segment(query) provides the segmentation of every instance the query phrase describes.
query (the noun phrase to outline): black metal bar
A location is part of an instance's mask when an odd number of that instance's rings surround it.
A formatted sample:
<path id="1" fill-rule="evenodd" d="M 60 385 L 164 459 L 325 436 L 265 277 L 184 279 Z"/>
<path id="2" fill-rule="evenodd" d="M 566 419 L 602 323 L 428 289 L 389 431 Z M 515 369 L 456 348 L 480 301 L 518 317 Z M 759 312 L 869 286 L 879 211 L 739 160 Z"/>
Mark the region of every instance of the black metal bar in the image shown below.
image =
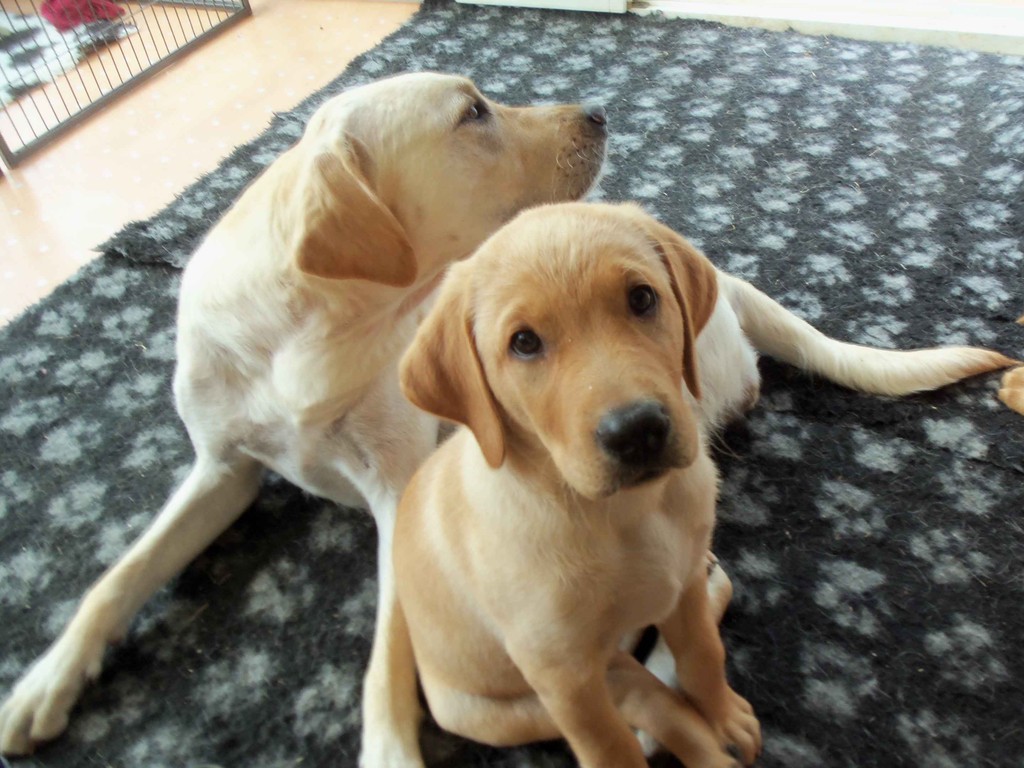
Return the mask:
<path id="1" fill-rule="evenodd" d="M 74 73 L 77 75 L 84 89 L 88 88 L 87 87 L 81 71 L 80 62 L 76 60 L 76 64 L 73 68 Z M 79 112 L 83 107 L 83 106 L 72 86 L 71 93 Z M 51 82 L 55 82 L 56 78 L 50 73 Z M 61 74 L 67 75 L 67 79 L 70 80 L 70 73 L 65 72 Z M 68 109 L 69 114 L 73 113 Z M 65 110 L 67 106 L 65 102 Z"/>
<path id="2" fill-rule="evenodd" d="M 187 6 L 201 8 L 205 10 L 214 9 L 220 11 L 236 11 L 243 10 L 246 4 L 238 0 L 157 0 L 161 5 L 182 6 Z"/>
<path id="3" fill-rule="evenodd" d="M 96 55 L 99 66 L 103 72 L 105 78 L 110 89 L 114 87 L 107 65 L 107 58 L 101 55 L 101 49 L 97 46 L 95 42 L 90 42 L 89 47 L 90 53 L 86 55 Z M 110 62 L 113 67 L 116 79 L 119 85 L 122 81 L 117 69 L 116 63 L 113 62 L 113 56 L 110 56 Z M 111 43 L 104 45 L 104 49 L 109 49 Z"/>
<path id="4" fill-rule="evenodd" d="M 33 127 L 31 118 L 26 110 L 25 103 L 27 100 L 36 112 L 39 118 L 45 126 L 47 121 L 43 118 L 38 106 L 35 101 L 35 94 L 32 92 L 39 86 L 37 84 L 15 98 L 14 102 L 24 118 L 26 125 L 26 131 L 30 132 L 33 139 L 39 135 Z M 12 127 L 22 147 L 26 143 L 18 126 L 16 120 L 12 117 L 13 111 L 8 107 L 11 105 L 5 105 L 4 110 L 11 122 Z M 46 70 L 52 81 L 53 76 L 48 64 Z M 19 1 L 18 8 L 19 13 L 22 10 Z M 53 111 L 52 105 L 47 102 L 48 107 Z M 24 79 L 22 78 L 21 86 L 25 85 Z M 58 119 L 56 113 L 54 113 L 54 118 Z M 18 14 L 22 16 L 25 14 Z"/>
<path id="5" fill-rule="evenodd" d="M 212 17 L 211 12 L 210 5 L 206 4 L 201 4 L 201 6 L 206 15 L 207 28 L 211 28 L 217 24 L 216 20 Z"/>
<path id="6" fill-rule="evenodd" d="M 15 120 L 10 117 L 10 112 L 5 106 L 5 111 L 11 121 L 11 125 L 22 147 L 26 146 L 26 143 L 23 138 Z M 20 97 L 16 102 L 30 129 L 31 127 L 31 122 Z M 33 130 L 33 139 L 37 137 L 37 135 Z M 38 110 L 33 101 L 32 106 Z"/>
<path id="7" fill-rule="evenodd" d="M 241 10 L 219 22 L 216 26 L 204 32 L 175 51 L 171 55 L 164 57 L 143 72 L 118 86 L 85 107 L 67 120 L 26 144 L 12 155 L 7 165 L 14 167 L 28 155 L 41 149 L 95 112 L 111 100 L 126 91 L 138 86 L 169 66 L 194 48 L 198 47 L 211 38 L 235 25 L 251 15 L 251 8 L 246 0 Z"/>
<path id="8" fill-rule="evenodd" d="M 145 26 L 148 37 L 155 45 L 156 39 L 152 32 L 148 16 L 144 13 L 148 6 L 140 6 L 139 10 L 131 12 L 132 22 L 136 21 L 136 14 L 138 14 Z M 149 67 L 154 66 L 154 62 L 144 41 L 142 45 Z M 159 62 L 160 58 L 159 56 L 156 61 Z M 141 29 L 136 25 L 140 30 L 141 33 Z"/>
<path id="9" fill-rule="evenodd" d="M 136 32 L 141 33 L 139 26 L 135 23 L 134 14 L 128 14 L 127 21 L 122 16 L 122 28 L 125 33 L 125 40 L 130 48 L 137 65 L 137 69 L 132 71 L 134 76 L 143 71 L 145 68 L 139 55 L 136 45 L 137 38 L 136 34 L 128 31 L 128 21 Z M 142 42 L 143 53 L 146 57 L 149 64 L 153 63 L 147 54 L 144 42 Z"/>
<path id="10" fill-rule="evenodd" d="M 184 14 L 185 12 L 185 17 L 188 21 L 191 32 L 191 36 L 194 37 L 196 36 L 196 31 L 194 26 L 192 22 L 192 16 L 191 18 L 190 8 L 186 8 Z"/>
<path id="11" fill-rule="evenodd" d="M 0 137 L 0 159 L 2 159 L 3 163 L 8 169 L 14 167 L 14 155 L 9 146 L 1 134 Z"/>
<path id="12" fill-rule="evenodd" d="M 174 9 L 173 16 L 178 25 L 178 27 L 181 31 L 183 39 L 186 41 L 190 38 L 182 22 L 181 15 L 177 10 Z"/>
<path id="13" fill-rule="evenodd" d="M 56 77 L 65 73 L 63 69 L 55 75 L 54 71 L 44 59 L 43 62 L 48 78 L 48 82 L 55 84 Z M 68 108 L 63 96 L 58 87 L 57 89 L 58 93 L 64 106 L 65 110 L 69 115 L 72 111 Z M 70 48 L 68 47 L 66 39 L 62 37 L 61 40 L 70 57 Z M 34 100 L 34 94 L 32 98 L 33 105 L 40 116 L 43 114 L 39 109 Z M 54 111 L 52 105 L 48 104 L 53 112 L 55 119 L 59 119 Z M 80 107 L 81 106 L 75 95 L 76 104 Z M 9 14 L 5 11 L 6 18 L 10 20 Z M 19 12 L 22 10 L 20 6 L 20 0 L 19 0 L 18 7 Z M 19 97 L 18 101 L 20 104 L 21 98 Z M 24 109 L 22 106 L 22 110 L 24 114 Z M 22 46 L 22 50 L 24 50 L 24 46 Z M 18 14 L 23 16 L 25 14 Z M 71 95 L 74 95 L 73 91 Z"/>
<path id="14" fill-rule="evenodd" d="M 161 55 L 161 60 L 172 53 L 175 50 L 169 46 L 159 17 L 155 11 L 155 3 L 149 7 L 153 9 L 153 19 L 160 34 L 160 37 L 164 44 L 165 53 Z"/>
<path id="15" fill-rule="evenodd" d="M 130 36 L 127 31 L 127 28 L 122 19 L 124 17 L 120 17 L 116 20 L 124 32 L 124 36 L 120 37 L 108 45 L 116 45 L 122 56 L 129 78 L 135 75 L 134 71 L 125 51 L 125 43 Z M 129 47 L 132 44 L 128 43 Z M 134 55 L 134 48 L 132 48 L 133 52 Z"/>
<path id="16" fill-rule="evenodd" d="M 100 90 L 101 94 L 109 91 L 104 91 L 101 83 L 96 73 L 90 58 L 90 54 L 86 53 L 75 68 L 75 71 L 78 72 L 80 77 L 83 66 L 88 69 L 93 81 Z M 104 74 L 106 78 L 111 91 L 114 88 L 108 77 L 104 68 Z"/>

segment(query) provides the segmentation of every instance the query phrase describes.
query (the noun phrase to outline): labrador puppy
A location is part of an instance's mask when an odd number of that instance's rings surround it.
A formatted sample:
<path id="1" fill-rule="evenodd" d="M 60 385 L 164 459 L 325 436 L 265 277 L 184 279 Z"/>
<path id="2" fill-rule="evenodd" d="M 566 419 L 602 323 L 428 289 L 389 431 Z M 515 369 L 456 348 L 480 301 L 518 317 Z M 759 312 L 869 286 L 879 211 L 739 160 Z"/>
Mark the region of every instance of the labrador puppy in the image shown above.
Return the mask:
<path id="1" fill-rule="evenodd" d="M 408 404 L 398 389 L 396 363 L 417 327 L 422 304 L 450 263 L 469 254 L 483 239 L 526 206 L 581 197 L 595 182 L 603 161 L 606 138 L 604 110 L 600 107 L 562 106 L 515 108 L 489 101 L 468 79 L 418 72 L 349 90 L 320 106 L 301 138 L 255 181 L 210 232 L 184 271 L 179 306 L 174 398 L 197 454 L 190 474 L 140 539 L 90 588 L 63 634 L 19 681 L 0 711 L 0 753 L 21 755 L 62 732 L 84 684 L 98 675 L 105 647 L 123 637 L 138 608 L 231 524 L 257 495 L 264 466 L 311 493 L 346 504 L 368 505 L 378 524 L 382 573 L 378 617 L 387 617 L 392 607 L 391 531 L 398 498 L 409 477 L 436 445 L 437 421 Z M 373 657 L 379 661 L 387 649 L 375 646 Z"/>
<path id="2" fill-rule="evenodd" d="M 710 432 L 758 398 L 757 348 L 861 389 L 894 394 L 930 388 L 1010 363 L 998 353 L 968 348 L 898 352 L 872 350 L 828 339 L 748 284 L 719 272 L 688 242 L 632 205 L 562 204 L 527 211 L 494 235 L 469 259 L 453 267 L 401 365 L 401 387 L 411 401 L 431 414 L 465 425 L 416 472 L 400 503 L 393 544 L 398 606 L 377 633 L 386 633 L 394 667 L 386 678 L 369 675 L 366 690 L 393 699 L 392 712 L 406 720 L 392 727 L 414 737 L 417 723 L 417 672 L 431 712 L 442 728 L 480 742 L 506 746 L 563 736 L 583 766 L 617 768 L 647 765 L 633 728 L 643 730 L 690 767 L 751 765 L 761 747 L 760 727 L 750 705 L 727 684 L 717 622 L 731 592 L 727 580 L 712 585 L 706 557 L 714 524 L 717 474 L 706 447 Z M 657 625 L 680 695 L 622 649 L 640 629 Z M 423 765 L 420 755 L 406 755 L 405 766 Z"/>
<path id="3" fill-rule="evenodd" d="M 663 239 L 653 220 L 615 215 L 616 208 L 548 208 L 518 218 L 454 271 L 401 366 L 402 387 L 412 402 L 430 412 L 466 425 L 417 472 L 401 501 L 393 546 L 400 606 L 394 619 L 405 626 L 406 664 L 414 658 L 431 711 L 442 728 L 498 746 L 565 736 L 582 765 L 622 768 L 647 764 L 631 727 L 648 731 L 689 767 L 750 765 L 761 747 L 759 727 L 750 706 L 726 683 L 723 648 L 708 597 L 706 558 L 713 528 L 717 478 L 693 399 L 701 397 L 695 341 L 714 311 L 717 294 L 715 270 L 702 254 Z M 618 646 L 626 635 L 654 623 L 670 646 L 686 698 L 678 697 Z"/>

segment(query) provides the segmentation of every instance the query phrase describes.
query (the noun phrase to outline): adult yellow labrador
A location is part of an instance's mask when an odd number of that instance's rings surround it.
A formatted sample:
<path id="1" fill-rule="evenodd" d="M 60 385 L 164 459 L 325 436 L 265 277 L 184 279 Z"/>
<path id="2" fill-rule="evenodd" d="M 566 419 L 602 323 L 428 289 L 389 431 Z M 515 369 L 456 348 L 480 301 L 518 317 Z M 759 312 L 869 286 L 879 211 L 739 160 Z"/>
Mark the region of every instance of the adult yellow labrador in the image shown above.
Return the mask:
<path id="1" fill-rule="evenodd" d="M 583 767 L 627 768 L 647 765 L 632 727 L 648 733 L 691 768 L 750 765 L 761 748 L 760 728 L 750 705 L 727 684 L 717 622 L 731 591 L 710 583 L 706 557 L 714 524 L 718 475 L 707 450 L 708 435 L 723 420 L 756 401 L 759 383 L 754 345 L 857 388 L 892 394 L 930 388 L 1010 362 L 996 353 L 967 347 L 890 353 L 829 340 L 744 282 L 720 273 L 691 244 L 635 207 L 577 204 L 551 205 L 526 212 L 495 234 L 469 259 L 453 267 L 401 365 L 402 390 L 422 409 L 465 425 L 416 472 L 400 503 L 393 547 L 399 603 L 389 622 L 378 626 L 392 652 L 386 692 L 405 721 L 392 728 L 414 736 L 417 720 L 416 670 L 432 713 L 442 727 L 477 741 L 504 746 L 565 736 Z M 670 655 L 682 697 L 621 649 L 640 628 L 657 625 Z M 423 765 L 419 754 L 400 765 Z"/>
<path id="2" fill-rule="evenodd" d="M 603 161 L 606 139 L 604 110 L 595 106 L 508 107 L 486 99 L 470 81 L 456 76 L 421 73 L 396 77 L 347 91 L 318 108 L 300 141 L 263 172 L 210 232 L 184 272 L 179 307 L 174 397 L 197 454 L 192 471 L 141 538 L 91 587 L 65 631 L 17 684 L 0 711 L 0 752 L 20 755 L 62 732 L 84 684 L 98 675 L 105 646 L 120 639 L 140 606 L 220 534 L 253 501 L 265 466 L 310 492 L 345 504 L 368 504 L 379 526 L 382 579 L 378 616 L 387 617 L 392 605 L 391 533 L 398 497 L 414 470 L 436 445 L 436 421 L 409 405 L 398 390 L 396 360 L 415 332 L 419 306 L 451 262 L 463 257 L 503 223 L 528 205 L 579 198 L 593 185 Z"/>

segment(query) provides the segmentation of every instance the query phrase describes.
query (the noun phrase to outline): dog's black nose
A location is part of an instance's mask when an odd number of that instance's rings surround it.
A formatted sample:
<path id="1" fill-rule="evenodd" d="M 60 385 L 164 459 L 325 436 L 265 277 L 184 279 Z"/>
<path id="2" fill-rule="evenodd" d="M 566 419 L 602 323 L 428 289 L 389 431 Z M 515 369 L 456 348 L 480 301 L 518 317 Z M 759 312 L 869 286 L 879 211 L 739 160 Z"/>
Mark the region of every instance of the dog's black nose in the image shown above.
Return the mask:
<path id="1" fill-rule="evenodd" d="M 621 463 L 633 467 L 646 467 L 659 464 L 663 458 L 672 425 L 666 407 L 655 401 L 639 401 L 610 411 L 602 418 L 596 431 L 597 440 L 604 452 Z"/>
<path id="2" fill-rule="evenodd" d="M 607 113 L 603 105 L 591 102 L 583 105 L 583 111 L 587 119 L 592 123 L 602 128 L 606 127 L 607 121 Z"/>

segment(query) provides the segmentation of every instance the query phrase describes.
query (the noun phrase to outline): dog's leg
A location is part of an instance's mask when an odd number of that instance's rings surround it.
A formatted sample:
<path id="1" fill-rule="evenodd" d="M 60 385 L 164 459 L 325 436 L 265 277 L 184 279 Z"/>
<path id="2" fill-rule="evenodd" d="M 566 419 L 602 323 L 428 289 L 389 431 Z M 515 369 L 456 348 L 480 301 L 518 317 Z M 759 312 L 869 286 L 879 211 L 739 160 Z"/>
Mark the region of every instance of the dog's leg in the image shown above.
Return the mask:
<path id="1" fill-rule="evenodd" d="M 364 682 L 362 747 L 359 764 L 365 768 L 415 768 L 423 765 L 418 740 L 420 713 L 415 687 L 415 674 L 403 619 L 396 614 L 397 600 L 392 562 L 392 546 L 398 501 L 405 486 L 421 463 L 436 447 L 439 421 L 411 405 L 400 393 L 397 372 L 392 368 L 387 370 L 369 390 L 370 394 L 357 408 L 347 414 L 333 445 L 342 472 L 366 501 L 375 519 L 378 537 L 378 600 L 375 631 L 369 666 Z"/>
<path id="2" fill-rule="evenodd" d="M 613 658 L 607 673 L 607 691 L 613 704 L 629 727 L 648 731 L 689 768 L 739 768 L 739 763 L 721 748 L 717 738 L 705 719 L 687 702 L 659 681 L 628 653 L 621 652 Z M 431 711 L 443 729 L 492 746 L 514 746 L 559 738 L 564 734 L 536 694 L 513 699 L 494 699 L 447 688 L 440 682 L 429 687 Z M 623 765 L 617 762 L 606 760 L 606 764 Z"/>
<path id="3" fill-rule="evenodd" d="M 707 554 L 707 585 L 710 611 L 716 624 L 720 624 L 732 597 L 733 589 L 731 581 L 714 553 L 709 550 Z M 644 664 L 645 668 L 672 690 L 679 691 L 680 685 L 676 675 L 676 666 L 675 659 L 663 636 L 659 636 L 658 640 Z M 649 732 L 641 731 L 638 735 L 645 754 L 650 757 L 658 751 L 658 742 Z"/>
<path id="4" fill-rule="evenodd" d="M 617 705 L 630 725 L 649 735 L 687 766 L 740 768 L 740 762 L 723 749 L 707 722 L 696 709 L 659 680 L 633 657 L 621 652 L 612 662 L 609 669 L 609 684 Z"/>
<path id="5" fill-rule="evenodd" d="M 359 764 L 363 768 L 415 768 L 423 765 L 418 745 L 418 728 L 422 714 L 418 698 L 415 658 L 406 622 L 399 602 L 394 600 L 390 610 L 377 625 L 374 640 L 374 660 L 367 674 L 364 687 L 363 723 L 363 741 Z"/>
<path id="6" fill-rule="evenodd" d="M 416 687 L 416 668 L 407 627 L 397 599 L 392 561 L 392 545 L 397 501 L 381 500 L 373 507 L 378 533 L 378 600 L 375 629 L 370 661 L 364 681 L 362 742 L 359 762 L 360 768 L 423 768 L 418 736 L 421 714 Z"/>
<path id="7" fill-rule="evenodd" d="M 174 493 L 153 523 L 121 558 L 88 590 L 70 624 L 42 657 L 24 675 L 0 710 L 0 752 L 7 754 L 28 754 L 37 743 L 57 737 L 66 728 L 70 711 L 86 683 L 98 676 L 106 646 L 123 638 L 131 620 L 148 598 L 182 569 L 237 518 L 259 491 L 260 466 L 250 459 L 238 458 L 229 464 L 200 455 L 182 486 Z"/>
<path id="8" fill-rule="evenodd" d="M 717 619 L 710 603 L 707 571 L 702 568 L 682 595 L 674 612 L 659 628 L 676 660 L 676 671 L 682 690 L 697 707 L 716 731 L 724 746 L 738 750 L 747 766 L 752 764 L 761 749 L 760 726 L 749 703 L 730 688 L 725 675 L 725 650 L 718 630 Z"/>
<path id="9" fill-rule="evenodd" d="M 530 667 L 530 655 L 518 656 L 513 650 L 512 656 L 560 732 L 568 742 L 582 768 L 646 768 L 647 762 L 639 742 L 626 720 L 616 707 L 604 665 L 588 663 L 584 653 L 570 665 L 546 665 Z"/>

